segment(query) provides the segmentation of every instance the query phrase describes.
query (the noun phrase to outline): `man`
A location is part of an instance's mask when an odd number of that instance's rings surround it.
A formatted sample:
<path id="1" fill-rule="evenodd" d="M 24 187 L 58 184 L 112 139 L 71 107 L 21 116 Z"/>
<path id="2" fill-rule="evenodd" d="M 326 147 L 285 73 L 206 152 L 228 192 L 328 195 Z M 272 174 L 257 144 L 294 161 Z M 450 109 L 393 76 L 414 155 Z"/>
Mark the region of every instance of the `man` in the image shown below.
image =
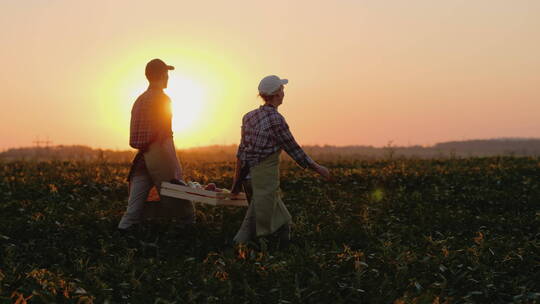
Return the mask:
<path id="1" fill-rule="evenodd" d="M 145 75 L 149 82 L 149 87 L 143 94 L 138 97 L 133 106 L 131 114 L 130 135 L 130 146 L 139 150 L 133 161 L 128 177 L 129 185 L 129 196 L 127 209 L 117 228 L 124 231 L 129 229 L 141 221 L 143 208 L 151 189 L 155 187 L 158 193 L 162 182 L 174 179 L 180 180 L 182 171 L 176 155 L 171 125 L 172 121 L 172 114 L 170 106 L 170 99 L 163 91 L 168 85 L 168 70 L 174 70 L 174 66 L 169 66 L 159 59 L 154 59 L 146 64 Z M 180 221 L 184 224 L 194 223 L 195 217 L 194 208 L 192 202 L 166 197 L 161 197 L 162 202 L 172 201 L 180 210 Z"/>

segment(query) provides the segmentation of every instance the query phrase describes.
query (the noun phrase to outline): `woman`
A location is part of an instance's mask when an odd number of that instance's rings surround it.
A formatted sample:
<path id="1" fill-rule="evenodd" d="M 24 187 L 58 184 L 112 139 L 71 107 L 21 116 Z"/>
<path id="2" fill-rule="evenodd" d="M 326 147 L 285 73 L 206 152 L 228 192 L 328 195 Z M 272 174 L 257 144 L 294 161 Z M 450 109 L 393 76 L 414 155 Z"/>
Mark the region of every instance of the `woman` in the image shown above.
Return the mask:
<path id="1" fill-rule="evenodd" d="M 231 192 L 238 193 L 242 185 L 248 197 L 250 204 L 242 224 L 234 239 L 234 243 L 245 243 L 258 237 L 272 234 L 277 231 L 281 242 L 286 242 L 290 240 L 290 230 L 291 216 L 281 199 L 279 176 L 279 157 L 281 150 L 285 150 L 301 167 L 312 169 L 326 179 L 331 179 L 329 170 L 313 161 L 302 149 L 297 143 L 291 133 L 285 119 L 276 109 L 283 103 L 284 93 L 284 85 L 288 83 L 288 79 L 281 79 L 274 75 L 265 77 L 261 80 L 258 88 L 260 97 L 265 101 L 264 105 L 244 115 L 242 123 L 241 140 L 238 150 L 234 180 Z"/>

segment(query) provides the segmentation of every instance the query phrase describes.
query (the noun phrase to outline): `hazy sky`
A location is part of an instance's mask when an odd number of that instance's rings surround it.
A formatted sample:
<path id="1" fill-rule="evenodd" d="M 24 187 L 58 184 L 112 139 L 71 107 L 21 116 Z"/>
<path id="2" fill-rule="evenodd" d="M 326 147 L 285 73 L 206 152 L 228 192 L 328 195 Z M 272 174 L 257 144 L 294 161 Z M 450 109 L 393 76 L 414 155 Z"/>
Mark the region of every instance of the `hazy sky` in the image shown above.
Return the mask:
<path id="1" fill-rule="evenodd" d="M 0 0 L 0 80 L 2 92 L 0 102 L 0 149 L 32 145 L 33 140 L 49 138 L 55 144 L 81 144 L 104 148 L 128 149 L 129 121 L 132 102 L 145 88 L 144 67 L 147 61 L 157 57 L 177 68 L 171 72 L 168 92 L 173 100 L 175 141 L 178 147 L 239 143 L 241 116 L 261 103 L 256 96 L 258 82 L 264 75 L 275 74 L 289 79 L 284 103 L 280 108 L 300 144 L 360 145 L 413 144 L 427 145 L 442 141 L 502 137 L 540 137 L 540 0 L 435 1 L 431 0 L 376 1 L 346 0 L 326 1 L 150 1 Z"/>

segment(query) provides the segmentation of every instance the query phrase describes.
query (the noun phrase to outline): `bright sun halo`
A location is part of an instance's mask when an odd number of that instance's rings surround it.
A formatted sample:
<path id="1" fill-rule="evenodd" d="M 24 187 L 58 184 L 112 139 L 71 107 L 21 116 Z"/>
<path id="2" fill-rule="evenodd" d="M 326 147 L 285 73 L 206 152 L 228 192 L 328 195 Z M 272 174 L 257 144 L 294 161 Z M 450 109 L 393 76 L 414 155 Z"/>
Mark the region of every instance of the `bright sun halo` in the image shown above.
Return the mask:
<path id="1" fill-rule="evenodd" d="M 170 97 L 172 101 L 171 105 L 173 115 L 172 128 L 174 132 L 182 132 L 194 128 L 200 120 L 202 112 L 204 100 L 204 90 L 202 86 L 196 82 L 180 75 L 171 75 L 174 73 L 169 73 L 170 76 L 167 89 L 165 89 L 166 94 Z"/>

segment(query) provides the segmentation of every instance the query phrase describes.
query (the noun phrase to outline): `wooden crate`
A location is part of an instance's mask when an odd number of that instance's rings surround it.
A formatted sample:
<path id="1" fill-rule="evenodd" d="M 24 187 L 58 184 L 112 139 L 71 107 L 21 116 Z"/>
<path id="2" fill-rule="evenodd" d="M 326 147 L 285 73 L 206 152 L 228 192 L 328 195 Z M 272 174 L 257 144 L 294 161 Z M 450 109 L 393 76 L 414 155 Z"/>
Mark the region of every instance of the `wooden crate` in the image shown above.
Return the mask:
<path id="1" fill-rule="evenodd" d="M 240 193 L 235 199 L 231 199 L 231 194 L 224 192 L 217 192 L 201 189 L 197 189 L 186 186 L 179 185 L 166 182 L 161 183 L 161 188 L 160 195 L 167 196 L 207 204 L 218 206 L 248 206 L 248 202 L 244 193 Z"/>

